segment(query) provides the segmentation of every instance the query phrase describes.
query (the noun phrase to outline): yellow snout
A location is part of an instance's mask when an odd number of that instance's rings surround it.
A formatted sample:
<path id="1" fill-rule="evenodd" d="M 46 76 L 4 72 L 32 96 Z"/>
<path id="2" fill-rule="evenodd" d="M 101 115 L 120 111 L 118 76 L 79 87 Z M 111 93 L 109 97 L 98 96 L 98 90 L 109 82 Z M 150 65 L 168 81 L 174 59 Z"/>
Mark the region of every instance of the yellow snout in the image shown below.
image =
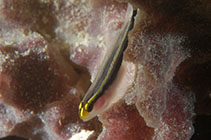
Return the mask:
<path id="1" fill-rule="evenodd" d="M 86 119 L 87 121 L 87 116 L 89 115 L 89 111 L 88 113 L 87 108 L 88 104 L 87 103 L 84 107 L 82 104 L 83 103 L 80 103 L 79 108 L 79 110 L 80 118 L 85 121 Z"/>

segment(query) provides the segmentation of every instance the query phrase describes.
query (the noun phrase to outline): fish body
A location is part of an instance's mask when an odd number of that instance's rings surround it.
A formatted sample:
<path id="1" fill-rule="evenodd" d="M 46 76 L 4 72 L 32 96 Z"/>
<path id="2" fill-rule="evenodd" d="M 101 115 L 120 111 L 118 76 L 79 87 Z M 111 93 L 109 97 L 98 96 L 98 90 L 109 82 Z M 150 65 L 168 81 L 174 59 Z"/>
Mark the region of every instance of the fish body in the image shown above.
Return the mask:
<path id="1" fill-rule="evenodd" d="M 109 53 L 107 54 L 105 59 L 100 70 L 97 74 L 92 84 L 88 90 L 85 96 L 81 102 L 79 106 L 79 110 L 80 118 L 85 121 L 92 119 L 94 117 L 102 111 L 102 109 L 100 110 L 94 110 L 93 108 L 95 104 L 104 93 L 105 91 L 111 84 L 115 78 L 117 74 L 121 64 L 124 50 L 127 46 L 128 38 L 128 32 L 133 28 L 134 20 L 134 16 L 136 15 L 136 11 L 132 11 L 130 14 L 131 19 L 126 22 L 123 26 L 123 30 L 120 34 L 115 44 L 114 45 L 113 50 L 109 51 Z"/>

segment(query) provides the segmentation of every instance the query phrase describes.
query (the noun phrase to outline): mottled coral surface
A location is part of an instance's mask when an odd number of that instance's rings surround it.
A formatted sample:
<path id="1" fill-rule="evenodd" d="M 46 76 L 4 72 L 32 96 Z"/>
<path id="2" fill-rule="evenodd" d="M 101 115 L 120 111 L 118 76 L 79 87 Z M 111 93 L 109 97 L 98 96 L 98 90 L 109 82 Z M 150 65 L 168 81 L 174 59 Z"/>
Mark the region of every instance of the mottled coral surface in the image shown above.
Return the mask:
<path id="1" fill-rule="evenodd" d="M 34 140 L 66 140 L 70 139 L 124 140 L 202 140 L 210 139 L 211 127 L 211 109 L 211 47 L 211 21 L 210 12 L 211 6 L 208 0 L 169 1 L 165 0 L 156 1 L 144 0 L 129 0 L 121 2 L 114 0 L 32 0 L 28 1 L 22 0 L 0 0 L 0 139 L 19 139 L 15 137 L 4 137 L 12 135 Z M 132 5 L 137 11 L 134 26 L 128 37 L 128 46 L 124 53 L 123 61 L 116 79 L 103 96 L 112 96 L 110 107 L 97 117 L 87 122 L 80 120 L 78 113 L 78 106 L 103 63 L 104 58 L 114 44 L 123 25 L 126 21 L 128 10 Z M 78 134 L 83 132 L 83 136 L 76 138 Z"/>

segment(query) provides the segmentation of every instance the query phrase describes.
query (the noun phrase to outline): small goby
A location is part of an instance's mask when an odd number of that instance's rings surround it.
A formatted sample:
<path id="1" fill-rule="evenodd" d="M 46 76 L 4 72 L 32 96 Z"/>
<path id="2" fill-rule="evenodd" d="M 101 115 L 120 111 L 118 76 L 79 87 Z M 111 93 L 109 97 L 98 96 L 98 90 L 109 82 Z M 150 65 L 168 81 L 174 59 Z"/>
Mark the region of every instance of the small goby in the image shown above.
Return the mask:
<path id="1" fill-rule="evenodd" d="M 97 115 L 102 112 L 102 109 L 98 110 L 95 110 L 94 106 L 97 101 L 103 95 L 105 91 L 110 85 L 115 78 L 116 76 L 122 61 L 123 53 L 128 43 L 128 35 L 129 31 L 133 28 L 134 20 L 135 14 L 136 16 L 136 11 L 131 10 L 130 15 L 128 15 L 132 18 L 129 18 L 127 22 L 123 25 L 123 29 L 118 38 L 113 48 L 114 48 L 107 56 L 100 70 L 97 74 L 96 77 L 87 92 L 85 96 L 81 102 L 79 106 L 79 114 L 81 119 L 85 121 L 87 121 L 93 118 Z"/>

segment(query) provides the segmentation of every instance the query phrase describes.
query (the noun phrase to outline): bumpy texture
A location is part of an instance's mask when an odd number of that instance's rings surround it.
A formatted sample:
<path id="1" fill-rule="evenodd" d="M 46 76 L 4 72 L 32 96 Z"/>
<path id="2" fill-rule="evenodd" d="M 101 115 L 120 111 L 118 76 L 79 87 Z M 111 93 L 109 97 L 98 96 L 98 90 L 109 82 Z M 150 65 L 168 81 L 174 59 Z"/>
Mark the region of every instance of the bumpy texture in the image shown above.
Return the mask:
<path id="1" fill-rule="evenodd" d="M 32 0 L 28 1 L 22 0 L 0 0 L 0 128 L 0 138 L 10 135 L 14 135 L 37 140 L 71 139 L 81 132 L 86 132 L 88 139 L 111 140 L 189 140 L 194 133 L 193 120 L 194 115 L 211 115 L 210 109 L 211 105 L 210 85 L 211 81 L 211 50 L 210 46 L 211 32 L 210 4 L 208 0 L 171 1 L 167 0 L 152 1 L 148 0 L 130 0 L 122 2 L 114 0 Z M 109 49 L 116 40 L 116 36 L 125 21 L 130 3 L 137 11 L 134 28 L 129 34 L 128 46 L 124 54 L 123 61 L 116 79 L 104 95 L 113 95 L 112 106 L 94 119 L 88 122 L 80 121 L 78 114 L 78 106 L 100 67 Z"/>

